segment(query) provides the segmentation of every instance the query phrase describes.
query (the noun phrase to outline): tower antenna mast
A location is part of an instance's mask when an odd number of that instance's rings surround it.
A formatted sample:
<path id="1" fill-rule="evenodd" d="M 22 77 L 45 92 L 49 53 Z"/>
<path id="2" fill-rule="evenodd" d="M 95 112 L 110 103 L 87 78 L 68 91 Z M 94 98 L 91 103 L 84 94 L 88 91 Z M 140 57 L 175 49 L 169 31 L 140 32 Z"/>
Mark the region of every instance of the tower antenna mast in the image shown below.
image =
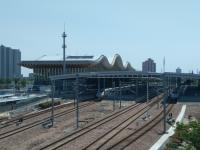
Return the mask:
<path id="1" fill-rule="evenodd" d="M 163 73 L 165 73 L 165 58 L 164 56 L 163 63 Z"/>
<path id="2" fill-rule="evenodd" d="M 63 47 L 62 45 L 63 51 L 63 74 L 67 73 L 66 72 L 66 65 L 65 54 L 66 44 L 65 43 L 65 39 L 67 36 L 65 32 L 65 22 L 64 24 L 64 31 L 62 35 L 63 41 Z"/>

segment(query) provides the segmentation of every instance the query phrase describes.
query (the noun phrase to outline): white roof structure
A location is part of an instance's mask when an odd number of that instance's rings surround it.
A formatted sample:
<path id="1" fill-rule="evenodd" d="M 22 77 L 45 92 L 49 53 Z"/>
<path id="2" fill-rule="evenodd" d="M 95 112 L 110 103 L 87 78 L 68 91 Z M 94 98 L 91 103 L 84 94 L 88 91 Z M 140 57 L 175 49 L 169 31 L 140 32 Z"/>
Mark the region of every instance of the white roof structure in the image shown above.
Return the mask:
<path id="1" fill-rule="evenodd" d="M 135 70 L 128 61 L 124 66 L 124 64 L 120 55 L 119 54 L 115 54 L 112 60 L 109 61 L 107 57 L 104 55 L 99 56 L 101 57 L 87 56 L 67 56 L 66 59 L 66 65 L 86 64 L 89 66 L 94 67 L 99 66 L 104 68 L 108 70 L 116 70 L 120 71 L 124 70 L 129 71 L 133 71 Z M 44 65 L 62 65 L 63 63 L 63 59 L 61 55 L 52 56 L 48 56 L 44 55 L 39 58 L 35 60 L 26 61 L 22 61 L 21 65 L 28 68 L 32 68 L 33 66 Z"/>

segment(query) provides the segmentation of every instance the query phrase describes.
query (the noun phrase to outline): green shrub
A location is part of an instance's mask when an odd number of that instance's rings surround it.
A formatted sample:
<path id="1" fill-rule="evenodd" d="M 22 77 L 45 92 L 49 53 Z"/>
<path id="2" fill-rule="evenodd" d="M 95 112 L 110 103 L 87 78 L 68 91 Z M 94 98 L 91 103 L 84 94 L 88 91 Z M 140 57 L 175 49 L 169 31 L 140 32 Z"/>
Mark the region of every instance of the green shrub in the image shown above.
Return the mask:
<path id="1" fill-rule="evenodd" d="M 46 101 L 48 102 L 41 103 L 38 105 L 40 109 L 44 109 L 48 108 L 52 106 L 52 101 Z M 59 105 L 62 103 L 59 101 L 55 101 L 54 104 L 54 106 Z"/>
<path id="2" fill-rule="evenodd" d="M 195 149 L 200 150 L 200 121 L 191 121 L 193 122 L 189 122 L 189 124 L 177 123 L 177 126 L 175 134 L 171 137 L 170 143 L 168 144 L 166 149 L 178 149 L 178 147 L 184 143 L 186 143 L 187 144 L 184 147 L 184 149 L 188 150 L 193 148 L 191 147 L 197 148 Z"/>

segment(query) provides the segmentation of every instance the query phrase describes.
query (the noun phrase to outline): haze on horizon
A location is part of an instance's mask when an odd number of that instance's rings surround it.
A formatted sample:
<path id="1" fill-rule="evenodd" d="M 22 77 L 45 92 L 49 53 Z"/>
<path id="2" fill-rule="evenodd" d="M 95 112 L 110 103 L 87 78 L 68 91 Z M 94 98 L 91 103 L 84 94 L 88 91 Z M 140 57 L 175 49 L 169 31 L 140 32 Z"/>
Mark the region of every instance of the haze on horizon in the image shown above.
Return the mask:
<path id="1" fill-rule="evenodd" d="M 1 0 L 0 16 L 1 20 L 0 29 L 0 44 L 14 48 L 20 49 L 22 53 L 22 60 L 34 60 L 43 55 L 53 55 L 62 54 L 62 40 L 61 35 L 63 31 L 64 21 L 66 25 L 67 40 L 67 46 L 66 55 L 91 55 L 100 56 L 102 53 L 108 57 L 112 57 L 117 53 L 122 56 L 123 61 L 129 61 L 136 70 L 141 70 L 142 61 L 150 57 L 157 63 L 157 72 L 161 72 L 164 55 L 166 59 L 166 71 L 174 71 L 178 67 L 182 68 L 183 72 L 194 71 L 195 74 L 198 68 L 200 72 L 200 61 L 199 56 L 200 44 L 200 1 L 196 0 L 186 1 L 188 0 L 172 0 L 164 1 L 154 0 L 150 1 L 146 0 L 139 1 L 125 0 L 112 0 L 108 1 L 104 0 L 100 1 L 94 0 L 77 1 L 71 0 L 61 0 L 57 1 L 39 0 L 30 1 L 24 0 L 13 1 L 9 0 Z M 24 69 L 22 73 L 27 74 L 28 70 Z"/>

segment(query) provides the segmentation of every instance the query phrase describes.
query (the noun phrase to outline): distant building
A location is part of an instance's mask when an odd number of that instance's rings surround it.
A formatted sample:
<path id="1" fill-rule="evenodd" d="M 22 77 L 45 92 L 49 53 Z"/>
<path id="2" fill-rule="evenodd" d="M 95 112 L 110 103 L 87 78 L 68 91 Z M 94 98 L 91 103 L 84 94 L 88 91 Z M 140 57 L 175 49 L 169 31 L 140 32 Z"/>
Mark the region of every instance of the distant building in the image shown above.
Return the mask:
<path id="1" fill-rule="evenodd" d="M 180 69 L 179 66 L 176 70 L 176 73 L 182 73 L 181 67 Z"/>
<path id="2" fill-rule="evenodd" d="M 142 64 L 142 71 L 145 72 L 156 72 L 156 63 L 154 62 L 155 61 L 150 58 L 147 59 L 149 60 L 144 61 Z"/>
<path id="3" fill-rule="evenodd" d="M 19 65 L 21 62 L 21 53 L 19 49 L 13 49 L 9 47 L 6 47 L 2 45 L 0 47 L 0 78 L 3 79 L 9 79 L 21 77 L 21 66 Z"/>

